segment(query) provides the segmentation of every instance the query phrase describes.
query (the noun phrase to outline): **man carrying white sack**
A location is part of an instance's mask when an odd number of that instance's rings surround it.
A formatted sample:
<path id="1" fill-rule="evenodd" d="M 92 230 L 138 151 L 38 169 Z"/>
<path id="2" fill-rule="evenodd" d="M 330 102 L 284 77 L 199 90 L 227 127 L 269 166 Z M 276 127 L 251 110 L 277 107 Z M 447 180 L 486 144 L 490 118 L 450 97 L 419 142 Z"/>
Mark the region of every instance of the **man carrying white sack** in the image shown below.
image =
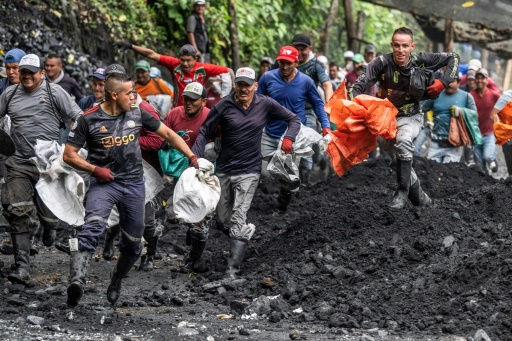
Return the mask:
<path id="1" fill-rule="evenodd" d="M 155 133 L 166 140 L 172 146 L 189 158 L 191 164 L 197 167 L 197 158 L 179 136 L 146 111 L 132 105 L 135 97 L 134 84 L 117 63 L 107 67 L 105 86 L 105 101 L 80 116 L 69 134 L 63 157 L 64 161 L 74 168 L 92 173 L 91 183 L 86 204 L 85 223 L 77 234 L 77 240 L 71 243 L 70 284 L 67 289 L 67 304 L 71 307 L 77 306 L 84 292 L 88 264 L 106 227 L 107 221 L 114 205 L 118 207 L 120 226 L 122 233 L 120 244 L 120 256 L 111 274 L 111 280 L 107 292 L 107 300 L 114 305 L 120 295 L 122 281 L 141 254 L 142 248 L 141 240 L 145 226 L 144 221 L 145 191 L 141 152 L 139 142 L 141 126 Z M 87 143 L 89 150 L 90 163 L 79 156 L 78 151 Z"/>
<path id="2" fill-rule="evenodd" d="M 216 221 L 219 228 L 230 236 L 230 252 L 226 274 L 226 278 L 235 279 L 239 272 L 245 250 L 255 230 L 255 226 L 246 222 L 247 214 L 257 187 L 261 171 L 262 156 L 261 151 L 261 140 L 263 129 L 267 124 L 269 120 L 282 120 L 287 122 L 288 129 L 284 137 L 282 148 L 285 153 L 292 153 L 292 144 L 300 129 L 300 118 L 270 98 L 259 94 L 255 94 L 258 86 L 254 70 L 245 67 L 237 70 L 235 80 L 235 93 L 221 99 L 211 110 L 208 117 L 201 127 L 200 131 L 192 150 L 198 157 L 202 157 L 208 140 L 214 136 L 216 128 L 220 124 L 222 139 L 221 149 L 217 162 L 217 173 L 221 186 L 221 195 L 216 211 Z"/>

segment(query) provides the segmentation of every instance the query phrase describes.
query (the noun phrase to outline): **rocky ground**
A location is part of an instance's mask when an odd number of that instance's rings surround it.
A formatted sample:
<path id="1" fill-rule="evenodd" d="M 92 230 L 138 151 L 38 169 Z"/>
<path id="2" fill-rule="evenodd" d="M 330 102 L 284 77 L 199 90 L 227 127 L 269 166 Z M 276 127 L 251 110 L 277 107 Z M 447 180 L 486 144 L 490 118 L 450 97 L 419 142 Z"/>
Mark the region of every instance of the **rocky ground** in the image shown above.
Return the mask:
<path id="1" fill-rule="evenodd" d="M 510 280 L 512 269 L 512 236 L 508 227 L 512 180 L 497 180 L 460 164 L 441 165 L 422 159 L 416 161 L 415 166 L 424 188 L 435 200 L 430 209 L 416 209 L 411 206 L 393 217 L 387 214 L 384 208 L 394 190 L 394 176 L 383 159 L 369 161 L 355 167 L 343 178 L 332 177 L 310 189 L 303 190 L 294 200 L 286 215 L 278 217 L 271 214 L 276 188 L 271 181 L 265 181 L 256 194 L 248 219 L 258 227 L 244 261 L 242 279 L 233 283 L 224 283 L 222 277 L 228 253 L 228 241 L 222 233 L 213 229 L 205 256 L 211 271 L 201 275 L 179 273 L 178 268 L 186 251 L 184 226 L 168 225 L 160 244 L 163 258 L 157 262 L 154 272 L 146 273 L 133 270 L 125 281 L 123 294 L 116 308 L 110 307 L 105 297 L 109 271 L 114 263 L 105 261 L 98 255 L 91 265 L 86 294 L 79 307 L 71 311 L 64 305 L 68 271 L 68 257 L 52 248 L 42 250 L 32 261 L 33 284 L 28 287 L 10 284 L 5 278 L 13 256 L 0 256 L 5 266 L 1 269 L 0 288 L 0 332 L 2 339 L 147 340 L 276 340 L 297 339 L 320 340 L 488 340 L 512 340 Z"/>

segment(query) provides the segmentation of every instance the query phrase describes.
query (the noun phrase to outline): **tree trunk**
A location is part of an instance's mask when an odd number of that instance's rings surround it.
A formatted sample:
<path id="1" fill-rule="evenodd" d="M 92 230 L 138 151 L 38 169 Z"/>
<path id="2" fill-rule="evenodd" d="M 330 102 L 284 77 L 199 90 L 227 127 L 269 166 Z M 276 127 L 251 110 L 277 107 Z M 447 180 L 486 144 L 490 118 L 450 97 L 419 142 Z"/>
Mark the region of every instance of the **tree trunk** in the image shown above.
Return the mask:
<path id="1" fill-rule="evenodd" d="M 351 51 L 357 52 L 356 53 L 361 50 L 361 41 L 363 40 L 365 23 L 365 15 L 363 11 L 359 11 L 358 13 L 356 27 L 356 37 L 357 39 L 354 44 L 355 45 L 355 49 Z"/>
<path id="2" fill-rule="evenodd" d="M 510 82 L 512 70 L 512 59 L 508 59 L 507 61 L 506 68 L 503 85 L 503 91 L 506 91 L 510 89 Z"/>
<path id="3" fill-rule="evenodd" d="M 231 47 L 233 61 L 232 59 L 232 67 L 235 72 L 240 66 L 239 43 L 238 31 L 237 20 L 237 16 L 235 6 L 235 0 L 228 0 L 229 4 L 228 8 L 229 10 L 229 14 L 231 18 L 230 27 Z"/>
<path id="4" fill-rule="evenodd" d="M 481 54 L 481 59 L 482 67 L 488 70 L 488 63 L 489 55 L 489 51 L 485 49 L 482 49 Z"/>
<path id="5" fill-rule="evenodd" d="M 445 29 L 444 44 L 443 46 L 444 52 L 453 52 L 454 44 L 454 33 L 453 20 L 451 19 L 446 19 L 445 22 Z"/>
<path id="6" fill-rule="evenodd" d="M 326 22 L 326 24 L 325 29 L 321 38 L 320 46 L 319 49 L 324 55 L 328 55 L 329 45 L 329 41 L 334 20 L 338 11 L 339 4 L 339 0 L 332 0 L 328 16 Z"/>
<path id="7" fill-rule="evenodd" d="M 345 13 L 345 17 L 347 36 L 347 44 L 348 48 L 356 53 L 358 52 L 355 45 L 357 42 L 355 38 L 356 38 L 356 28 L 354 20 L 353 13 L 352 0 L 344 0 Z"/>

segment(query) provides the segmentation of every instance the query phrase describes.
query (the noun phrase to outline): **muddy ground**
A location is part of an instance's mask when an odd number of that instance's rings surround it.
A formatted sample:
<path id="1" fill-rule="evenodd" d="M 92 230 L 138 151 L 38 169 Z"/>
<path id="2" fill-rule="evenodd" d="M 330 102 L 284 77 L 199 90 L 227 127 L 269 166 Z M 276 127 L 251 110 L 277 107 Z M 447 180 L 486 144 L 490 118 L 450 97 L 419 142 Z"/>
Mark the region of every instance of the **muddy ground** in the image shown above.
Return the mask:
<path id="1" fill-rule="evenodd" d="M 28 287 L 10 284 L 6 277 L 13 256 L 0 255 L 3 265 L 0 275 L 0 338 L 7 340 L 255 340 L 469 340 L 482 328 L 492 340 L 512 340 L 510 277 L 512 273 L 512 238 L 509 225 L 512 180 L 497 180 L 459 164 L 441 165 L 419 158 L 414 165 L 425 189 L 434 200 L 434 205 L 426 210 L 410 207 L 391 218 L 384 209 L 394 191 L 394 176 L 383 159 L 371 160 L 355 167 L 343 178 L 332 177 L 310 189 L 302 190 L 292 203 L 286 215 L 277 217 L 271 214 L 277 186 L 266 180 L 256 194 L 248 219 L 258 227 L 244 261 L 242 279 L 234 283 L 222 283 L 228 251 L 228 240 L 221 232 L 212 229 L 205 256 L 211 271 L 201 275 L 182 274 L 178 270 L 186 251 L 184 226 L 168 224 L 160 244 L 162 259 L 156 262 L 156 269 L 150 273 L 132 270 L 124 282 L 122 296 L 115 308 L 110 307 L 105 296 L 109 272 L 115 263 L 101 260 L 100 249 L 91 265 L 85 296 L 77 308 L 69 310 L 65 304 L 69 257 L 52 248 L 41 248 L 40 254 L 32 258 L 33 284 Z M 61 239 L 68 233 L 61 230 Z"/>

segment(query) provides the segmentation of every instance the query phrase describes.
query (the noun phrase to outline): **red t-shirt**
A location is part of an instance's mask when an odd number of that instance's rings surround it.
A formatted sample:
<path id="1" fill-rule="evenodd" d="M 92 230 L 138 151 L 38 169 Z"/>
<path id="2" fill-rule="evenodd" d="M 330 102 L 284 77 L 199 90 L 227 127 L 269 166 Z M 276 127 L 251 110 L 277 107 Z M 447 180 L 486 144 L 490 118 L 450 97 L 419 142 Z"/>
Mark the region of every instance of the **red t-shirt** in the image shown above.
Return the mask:
<path id="1" fill-rule="evenodd" d="M 210 110 L 210 109 L 204 107 L 196 117 L 190 119 L 186 116 L 185 111 L 183 106 L 178 106 L 170 111 L 165 120 L 165 125 L 172 129 L 172 130 L 176 132 L 185 130 L 187 133 L 183 138 L 189 147 L 192 148 L 198 135 L 201 126 L 206 119 Z"/>
<path id="2" fill-rule="evenodd" d="M 490 115 L 493 109 L 495 104 L 500 97 L 499 92 L 492 91 L 487 87 L 482 98 L 475 89 L 469 93 L 473 96 L 477 108 L 478 116 L 479 126 L 482 136 L 485 136 L 494 133 L 493 127 L 493 123 L 490 118 Z"/>
<path id="3" fill-rule="evenodd" d="M 221 99 L 220 95 L 216 92 L 215 92 L 210 89 L 208 89 L 207 92 L 207 98 L 208 100 L 206 104 L 206 107 L 210 109 L 217 103 L 221 100 Z"/>
<path id="4" fill-rule="evenodd" d="M 183 106 L 183 100 L 181 96 L 186 85 L 192 82 L 198 82 L 205 86 L 208 79 L 228 72 L 228 68 L 226 67 L 207 63 L 195 62 L 194 66 L 188 73 L 184 73 L 180 65 L 180 61 L 178 58 L 162 55 L 161 54 L 159 63 L 163 66 L 167 67 L 173 74 L 176 80 L 178 91 L 178 97 L 177 106 Z"/>

